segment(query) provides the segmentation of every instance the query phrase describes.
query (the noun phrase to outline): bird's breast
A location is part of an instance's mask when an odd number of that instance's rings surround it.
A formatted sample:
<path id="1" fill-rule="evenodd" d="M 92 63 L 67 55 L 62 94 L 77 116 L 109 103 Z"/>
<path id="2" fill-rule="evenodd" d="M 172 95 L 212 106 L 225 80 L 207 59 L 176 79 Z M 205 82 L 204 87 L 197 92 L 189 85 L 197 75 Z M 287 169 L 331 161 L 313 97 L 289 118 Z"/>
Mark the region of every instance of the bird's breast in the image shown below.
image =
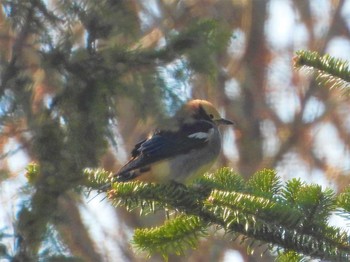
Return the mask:
<path id="1" fill-rule="evenodd" d="M 220 152 L 221 148 L 221 136 L 219 131 L 215 126 L 208 132 L 203 134 L 200 132 L 192 134 L 198 138 L 205 138 L 202 136 L 206 135 L 207 144 L 199 149 L 194 149 L 185 154 L 178 155 L 170 161 L 171 171 L 170 175 L 170 179 L 180 183 L 188 183 L 190 182 L 199 175 L 207 171 L 213 164 L 217 158 Z"/>

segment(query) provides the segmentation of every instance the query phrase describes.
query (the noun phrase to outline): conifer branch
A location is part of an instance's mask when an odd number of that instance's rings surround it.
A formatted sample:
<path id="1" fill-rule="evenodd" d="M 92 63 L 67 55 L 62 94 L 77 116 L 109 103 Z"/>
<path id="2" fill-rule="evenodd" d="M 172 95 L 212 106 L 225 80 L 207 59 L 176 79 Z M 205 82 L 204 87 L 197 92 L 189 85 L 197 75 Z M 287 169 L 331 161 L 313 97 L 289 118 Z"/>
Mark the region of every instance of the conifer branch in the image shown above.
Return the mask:
<path id="1" fill-rule="evenodd" d="M 336 211 L 336 213 L 340 216 L 344 217 L 345 219 L 350 220 L 350 187 L 348 186 L 349 187 L 345 188 L 344 192 L 341 193 L 337 196 L 336 201 L 336 207 L 338 208 Z"/>
<path id="2" fill-rule="evenodd" d="M 207 235 L 205 223 L 200 218 L 192 216 L 181 215 L 171 220 L 169 220 L 162 226 L 149 229 L 136 229 L 134 235 L 133 241 L 134 245 L 138 250 L 145 251 L 150 255 L 158 253 L 163 255 L 166 260 L 168 254 L 174 253 L 181 256 L 187 249 L 196 247 L 198 243 L 199 238 Z M 143 243 L 149 243 L 146 245 Z"/>
<path id="3" fill-rule="evenodd" d="M 296 52 L 296 56 L 294 59 L 294 64 L 296 68 L 300 69 L 304 68 L 308 71 L 314 71 L 317 75 L 317 80 L 322 84 L 326 85 L 330 85 L 330 88 L 338 88 L 345 92 L 349 92 L 350 84 L 350 70 L 349 63 L 346 61 L 332 57 L 327 54 L 322 56 L 315 52 L 301 50 Z"/>
<path id="4" fill-rule="evenodd" d="M 165 257 L 170 253 L 180 254 L 187 248 L 193 248 L 198 240 L 194 240 L 198 232 L 205 232 L 209 226 L 218 226 L 230 234 L 241 234 L 246 237 L 306 256 L 317 258 L 341 261 L 347 261 L 350 254 L 349 234 L 337 228 L 329 226 L 327 220 L 331 213 L 338 209 L 335 193 L 331 189 L 321 190 L 321 186 L 313 185 L 308 185 L 296 179 L 289 180 L 283 188 L 278 177 L 274 171 L 266 169 L 258 172 L 247 182 L 227 168 L 223 168 L 212 174 L 208 174 L 198 180 L 197 184 L 187 187 L 183 185 L 174 183 L 164 184 L 152 184 L 135 181 L 126 183 L 114 182 L 107 192 L 109 198 L 115 206 L 124 206 L 128 209 L 140 208 L 142 215 L 161 209 L 173 210 L 182 215 L 160 227 L 149 229 L 138 230 L 134 238 L 134 243 L 138 250 L 147 251 L 149 255 L 159 253 Z M 90 172 L 90 180 L 102 182 L 98 172 Z M 342 203 L 347 202 L 345 194 L 337 202 Z M 178 238 L 184 239 L 184 245 L 179 244 Z M 104 172 L 100 170 L 102 177 Z"/>

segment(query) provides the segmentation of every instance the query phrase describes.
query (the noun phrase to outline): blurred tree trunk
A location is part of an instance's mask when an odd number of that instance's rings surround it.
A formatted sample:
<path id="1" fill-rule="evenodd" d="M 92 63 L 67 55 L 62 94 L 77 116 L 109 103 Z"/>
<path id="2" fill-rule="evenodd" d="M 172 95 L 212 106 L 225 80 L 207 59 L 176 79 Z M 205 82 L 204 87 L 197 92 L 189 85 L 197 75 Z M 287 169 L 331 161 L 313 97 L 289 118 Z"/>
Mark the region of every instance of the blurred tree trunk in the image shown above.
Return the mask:
<path id="1" fill-rule="evenodd" d="M 240 157 L 239 168 L 239 172 L 243 175 L 248 177 L 257 171 L 263 159 L 263 139 L 261 133 L 260 127 L 264 105 L 266 107 L 264 94 L 266 83 L 266 71 L 269 61 L 269 53 L 266 47 L 265 30 L 265 23 L 267 16 L 267 1 L 253 1 L 251 17 L 252 16 L 251 29 L 248 36 L 244 65 L 242 75 L 242 89 L 241 105 L 243 109 L 239 119 L 239 128 L 242 136 L 237 141 Z"/>

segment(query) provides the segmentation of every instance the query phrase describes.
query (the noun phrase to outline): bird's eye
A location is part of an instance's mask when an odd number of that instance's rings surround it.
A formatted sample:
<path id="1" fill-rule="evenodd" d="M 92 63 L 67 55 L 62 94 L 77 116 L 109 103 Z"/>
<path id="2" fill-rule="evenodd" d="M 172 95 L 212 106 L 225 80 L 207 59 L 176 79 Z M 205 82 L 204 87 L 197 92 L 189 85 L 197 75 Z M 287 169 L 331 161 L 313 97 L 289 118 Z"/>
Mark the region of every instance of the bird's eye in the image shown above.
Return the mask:
<path id="1" fill-rule="evenodd" d="M 213 114 L 210 114 L 209 116 L 212 120 L 214 118 Z"/>

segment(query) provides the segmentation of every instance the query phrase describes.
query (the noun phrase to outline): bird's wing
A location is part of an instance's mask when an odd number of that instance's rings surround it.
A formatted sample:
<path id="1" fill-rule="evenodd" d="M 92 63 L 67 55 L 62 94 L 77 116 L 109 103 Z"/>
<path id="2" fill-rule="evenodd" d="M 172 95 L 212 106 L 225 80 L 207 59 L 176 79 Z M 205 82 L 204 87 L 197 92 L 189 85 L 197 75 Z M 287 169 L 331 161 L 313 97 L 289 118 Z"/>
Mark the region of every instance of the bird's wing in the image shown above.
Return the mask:
<path id="1" fill-rule="evenodd" d="M 206 145 L 209 137 L 214 127 L 212 123 L 205 121 L 197 121 L 192 124 L 187 124 L 182 126 L 181 129 L 175 132 L 169 131 L 156 131 L 151 137 L 136 144 L 131 154 L 132 156 L 131 160 L 125 165 L 124 165 L 116 175 L 122 180 L 128 180 L 134 178 L 134 176 L 130 176 L 129 172 L 136 169 L 147 168 L 150 164 L 181 154 L 185 154 L 194 149 L 198 149 Z M 126 179 L 122 179 L 124 175 Z"/>

